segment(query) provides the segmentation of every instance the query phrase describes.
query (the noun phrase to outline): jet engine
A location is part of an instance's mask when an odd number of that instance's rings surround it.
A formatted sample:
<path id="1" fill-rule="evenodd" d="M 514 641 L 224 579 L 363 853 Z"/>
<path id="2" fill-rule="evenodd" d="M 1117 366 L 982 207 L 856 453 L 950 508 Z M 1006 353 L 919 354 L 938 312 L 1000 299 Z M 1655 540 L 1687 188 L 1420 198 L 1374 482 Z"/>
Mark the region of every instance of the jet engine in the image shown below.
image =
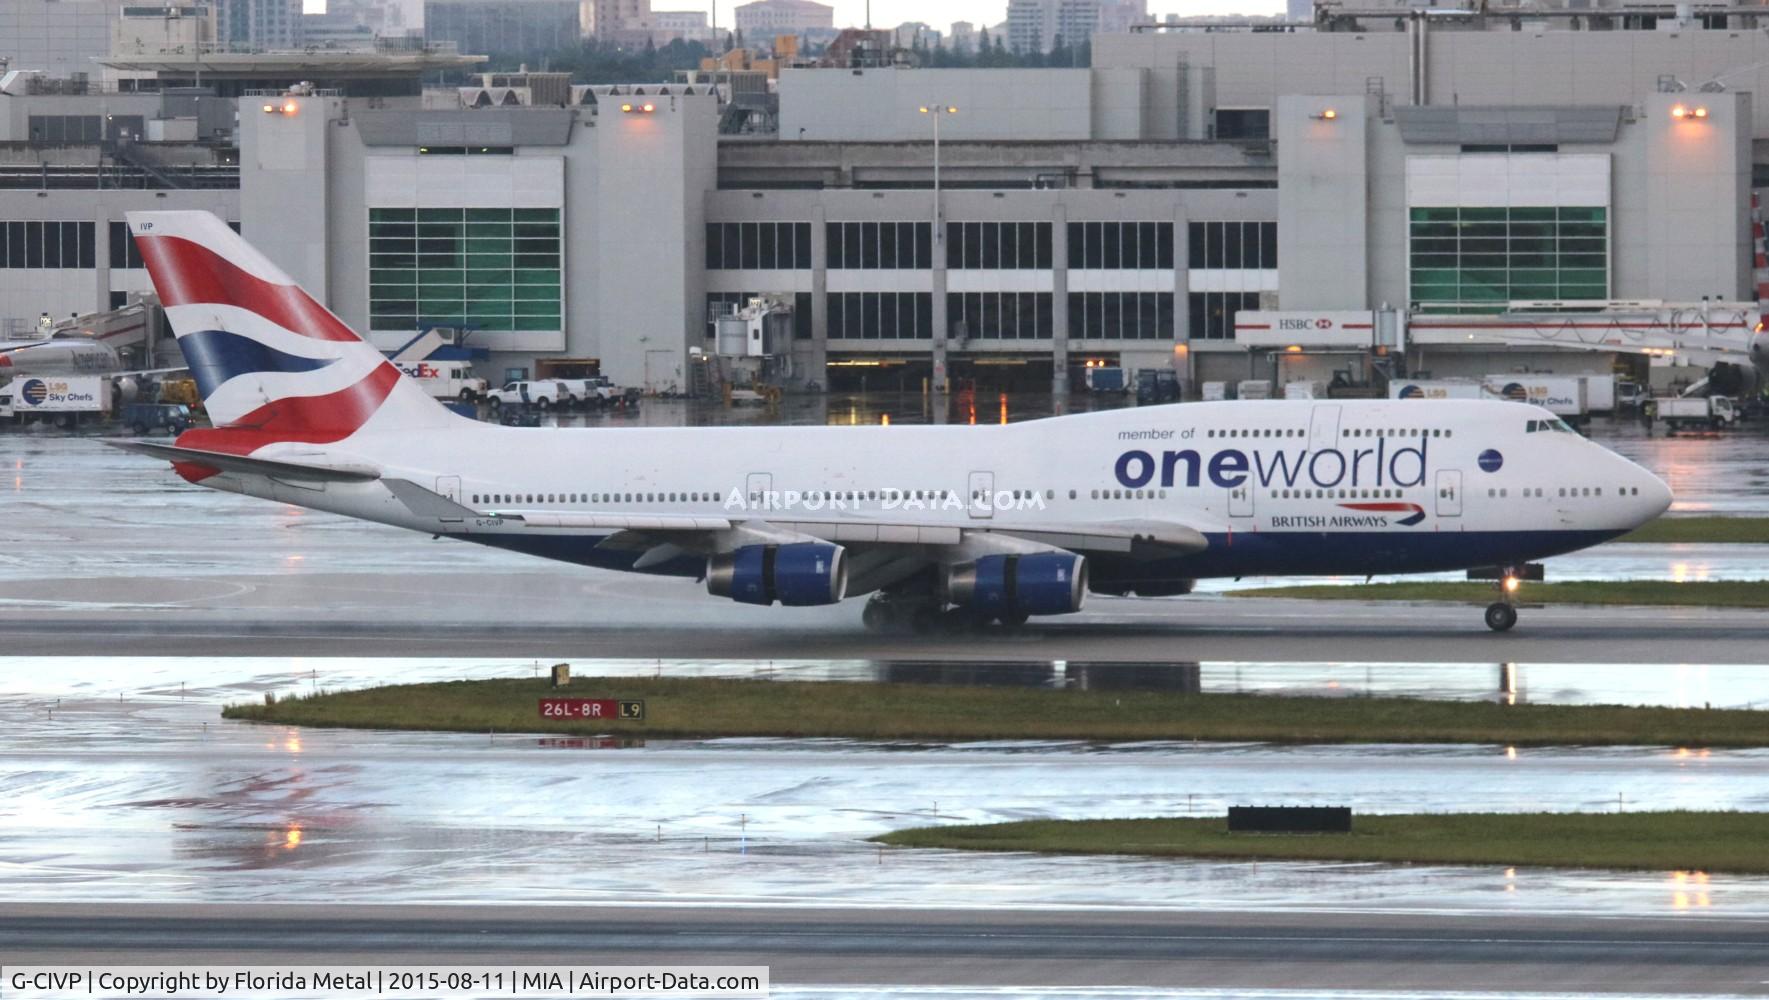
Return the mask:
<path id="1" fill-rule="evenodd" d="M 1769 360 L 1769 352 L 1760 342 L 1766 335 L 1759 333 L 1754 336 L 1751 346 L 1751 366 L 1726 363 L 1715 364 L 1709 374 L 1710 391 L 1718 394 L 1741 398 L 1755 395 L 1763 381 L 1763 371 Z"/>
<path id="2" fill-rule="evenodd" d="M 847 587 L 847 568 L 845 550 L 839 546 L 817 542 L 801 542 L 784 544 L 753 544 L 710 556 L 707 569 L 707 588 L 709 593 L 743 603 L 762 605 L 808 606 L 834 604 L 844 599 Z"/>
<path id="3" fill-rule="evenodd" d="M 1051 615 L 1077 612 L 1083 607 L 1087 585 L 1087 566 L 1085 557 L 1070 552 L 1050 551 L 1025 554 L 990 555 L 949 567 L 944 579 L 946 598 L 951 603 L 1007 619 L 1031 615 Z"/>

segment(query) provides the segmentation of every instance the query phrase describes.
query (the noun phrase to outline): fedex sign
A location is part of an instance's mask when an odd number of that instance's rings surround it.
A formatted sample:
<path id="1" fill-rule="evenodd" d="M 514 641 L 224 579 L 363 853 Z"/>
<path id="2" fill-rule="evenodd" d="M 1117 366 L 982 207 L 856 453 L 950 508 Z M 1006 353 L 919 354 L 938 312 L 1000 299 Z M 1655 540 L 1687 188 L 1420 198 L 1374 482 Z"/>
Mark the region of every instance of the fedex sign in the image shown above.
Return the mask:
<path id="1" fill-rule="evenodd" d="M 1374 313 L 1366 311 L 1241 311 L 1235 316 L 1235 336 L 1238 343 L 1248 346 L 1279 347 L 1300 346 L 1347 347 L 1368 347 L 1373 345 L 1375 333 Z"/>

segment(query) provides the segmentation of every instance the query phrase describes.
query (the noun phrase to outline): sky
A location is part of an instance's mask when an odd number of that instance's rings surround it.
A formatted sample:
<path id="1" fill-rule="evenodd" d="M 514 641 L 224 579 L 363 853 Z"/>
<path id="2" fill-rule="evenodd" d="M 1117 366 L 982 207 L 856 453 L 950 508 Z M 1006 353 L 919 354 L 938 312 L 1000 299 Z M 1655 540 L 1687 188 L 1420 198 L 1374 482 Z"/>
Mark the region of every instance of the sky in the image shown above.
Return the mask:
<path id="1" fill-rule="evenodd" d="M 905 22 L 922 21 L 944 32 L 953 21 L 966 20 L 980 26 L 994 25 L 1005 20 L 1006 0 L 871 0 L 872 23 L 876 27 L 894 27 Z M 1149 5 L 1152 18 L 1159 20 L 1170 12 L 1186 16 L 1246 14 L 1267 16 L 1283 11 L 1283 0 L 1153 0 Z M 837 26 L 859 26 L 865 23 L 867 0 L 821 0 L 835 4 Z M 708 0 L 653 0 L 654 9 L 688 9 L 711 10 Z M 731 9 L 743 0 L 719 0 L 718 23 L 728 27 L 731 23 Z M 305 10 L 323 11 L 325 0 L 305 0 Z"/>

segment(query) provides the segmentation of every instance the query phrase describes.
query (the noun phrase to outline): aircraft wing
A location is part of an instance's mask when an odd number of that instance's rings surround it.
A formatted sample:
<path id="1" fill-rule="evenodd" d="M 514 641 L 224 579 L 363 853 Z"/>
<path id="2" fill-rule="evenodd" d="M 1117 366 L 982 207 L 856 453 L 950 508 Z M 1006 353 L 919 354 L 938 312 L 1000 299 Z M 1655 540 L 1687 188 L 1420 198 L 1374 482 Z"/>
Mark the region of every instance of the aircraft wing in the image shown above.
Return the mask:
<path id="1" fill-rule="evenodd" d="M 261 475 L 276 479 L 321 482 L 331 481 L 352 482 L 372 481 L 381 478 L 380 472 L 365 466 L 329 464 L 310 464 L 279 459 L 257 458 L 134 439 L 106 439 L 103 443 L 113 447 L 179 463 L 190 463 L 210 467 L 220 471 Z"/>
<path id="2" fill-rule="evenodd" d="M 166 374 L 189 371 L 188 365 L 179 366 L 98 373 L 113 377 L 124 377 Z"/>

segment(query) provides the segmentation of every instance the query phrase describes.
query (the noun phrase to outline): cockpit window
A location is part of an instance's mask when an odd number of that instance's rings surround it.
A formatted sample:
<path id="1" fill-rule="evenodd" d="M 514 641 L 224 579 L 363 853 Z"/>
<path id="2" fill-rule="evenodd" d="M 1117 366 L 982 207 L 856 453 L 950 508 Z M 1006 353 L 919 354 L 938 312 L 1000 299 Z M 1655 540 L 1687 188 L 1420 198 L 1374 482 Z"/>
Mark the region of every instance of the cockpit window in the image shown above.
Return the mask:
<path id="1" fill-rule="evenodd" d="M 1561 419 L 1556 418 L 1548 420 L 1531 420 L 1527 422 L 1526 433 L 1551 432 L 1577 433 L 1571 426 Z"/>

